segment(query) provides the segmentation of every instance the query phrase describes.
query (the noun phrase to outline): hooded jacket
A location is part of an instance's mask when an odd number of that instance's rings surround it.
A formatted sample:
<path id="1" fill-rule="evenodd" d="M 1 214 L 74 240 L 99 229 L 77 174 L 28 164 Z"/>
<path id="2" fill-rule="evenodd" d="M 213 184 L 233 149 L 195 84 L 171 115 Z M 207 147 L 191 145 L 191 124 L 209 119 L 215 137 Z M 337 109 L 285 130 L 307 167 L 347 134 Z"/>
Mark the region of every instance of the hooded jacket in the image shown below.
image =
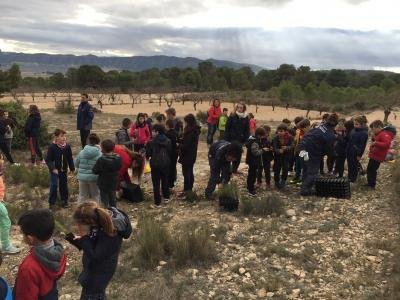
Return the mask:
<path id="1" fill-rule="evenodd" d="M 25 124 L 25 129 L 24 129 L 26 137 L 37 137 L 40 135 L 40 131 L 41 117 L 40 113 L 34 113 L 29 115 L 27 120 Z"/>
<path id="2" fill-rule="evenodd" d="M 105 233 L 103 229 L 92 228 L 90 234 L 74 240 L 73 236 L 67 235 L 67 240 L 73 245 L 83 252 L 82 260 L 83 268 L 82 272 L 79 276 L 78 281 L 89 294 L 94 293 L 92 294 L 103 292 L 112 278 L 117 267 L 119 254 L 121 248 L 122 240 L 128 238 L 132 232 L 132 228 L 128 216 L 122 211 L 115 208 L 109 208 L 114 226 L 117 232 L 113 237 Z"/>
<path id="3" fill-rule="evenodd" d="M 93 174 L 92 170 L 98 158 L 102 155 L 99 146 L 93 145 L 86 145 L 79 153 L 75 161 L 75 166 L 78 170 L 77 179 L 81 181 L 97 181 L 98 175 Z"/>
<path id="4" fill-rule="evenodd" d="M 131 125 L 130 132 L 130 136 L 134 138 L 135 139 L 134 144 L 145 145 L 150 141 L 151 136 L 149 128 L 146 122 L 144 122 L 140 124 L 136 122 Z"/>
<path id="5" fill-rule="evenodd" d="M 208 114 L 207 123 L 212 125 L 216 125 L 218 122 L 220 116 L 222 112 L 220 106 L 217 107 L 213 105 L 213 107 L 212 105 L 208 111 Z"/>
<path id="6" fill-rule="evenodd" d="M 350 132 L 348 142 L 346 149 L 347 156 L 348 155 L 361 157 L 365 151 L 366 145 L 368 141 L 368 128 L 364 127 L 362 128 L 355 128 Z"/>
<path id="7" fill-rule="evenodd" d="M 31 300 L 35 299 L 46 300 L 54 300 L 58 299 L 58 292 L 56 282 L 65 272 L 66 264 L 66 256 L 62 244 L 53 239 L 54 243 L 50 248 L 38 247 L 32 247 L 29 253 L 25 258 L 19 267 L 13 291 L 14 299 L 21 300 Z"/>
<path id="8" fill-rule="evenodd" d="M 120 156 L 114 153 L 109 154 L 104 154 L 98 158 L 92 170 L 94 174 L 99 175 L 97 180 L 97 184 L 100 190 L 113 191 L 117 190 L 118 182 L 118 173 L 122 165 L 122 161 Z"/>
<path id="9" fill-rule="evenodd" d="M 236 113 L 234 113 L 229 116 L 226 126 L 225 131 L 225 140 L 230 142 L 235 141 L 239 142 L 243 144 L 246 142 L 250 135 L 249 123 L 249 119 L 247 115 L 245 113 L 242 118 Z"/>
<path id="10" fill-rule="evenodd" d="M 373 159 L 379 162 L 383 162 L 384 161 L 389 150 L 393 139 L 396 134 L 396 129 L 392 127 L 388 126 L 383 128 L 380 132 L 375 135 L 373 139 L 374 140 L 370 147 L 369 152 L 369 158 Z"/>
<path id="11" fill-rule="evenodd" d="M 120 185 L 121 181 L 126 181 L 130 182 L 130 177 L 128 171 L 131 166 L 132 166 L 133 160 L 124 147 L 120 145 L 116 145 L 114 149 L 114 152 L 120 156 L 121 160 L 121 167 L 118 172 L 118 181 Z"/>
<path id="12" fill-rule="evenodd" d="M 127 147 L 132 150 L 133 141 L 131 139 L 127 129 L 125 128 L 121 128 L 115 133 L 116 135 L 116 144 L 119 145 L 123 145 Z"/>
<path id="13" fill-rule="evenodd" d="M 154 137 L 152 141 L 147 145 L 146 150 L 146 158 L 149 159 L 150 157 L 150 164 L 151 168 L 168 168 L 171 162 L 171 142 L 164 133 L 160 133 Z"/>
<path id="14" fill-rule="evenodd" d="M 208 156 L 210 164 L 215 165 L 213 164 L 226 165 L 231 165 L 229 164 L 231 163 L 226 160 L 225 156 L 229 147 L 228 147 L 231 143 L 227 141 L 223 140 L 219 140 L 221 141 L 216 142 L 211 145 L 209 149 Z"/>
<path id="15" fill-rule="evenodd" d="M 256 139 L 255 137 L 251 136 L 247 142 L 246 145 L 247 149 L 246 158 L 246 164 L 257 167 L 262 165 L 262 155 L 264 151 L 262 149 L 261 143 L 261 139 Z"/>
<path id="16" fill-rule="evenodd" d="M 279 157 L 283 157 L 288 159 L 292 154 L 293 146 L 293 137 L 288 133 L 290 132 L 286 132 L 284 136 L 281 138 L 277 133 L 275 136 L 272 141 L 274 153 L 275 158 Z M 280 153 L 280 151 L 285 145 L 286 149 L 282 152 L 284 153 Z"/>
<path id="17" fill-rule="evenodd" d="M 92 123 L 94 116 L 94 114 L 92 106 L 86 101 L 84 101 L 79 104 L 77 112 L 77 129 L 80 130 L 91 130 L 92 128 Z"/>
<path id="18" fill-rule="evenodd" d="M 299 151 L 304 150 L 308 152 L 310 156 L 316 159 L 320 159 L 322 156 L 326 155 L 333 156 L 334 152 L 334 145 L 335 139 L 334 130 L 334 126 L 324 123 L 317 127 L 312 129 L 304 135 L 303 139 L 300 142 L 299 147 Z"/>
<path id="19" fill-rule="evenodd" d="M 180 151 L 179 162 L 183 165 L 191 165 L 195 163 L 197 158 L 197 152 L 200 133 L 200 126 L 196 126 L 192 128 L 183 133 L 183 137 L 182 142 L 180 146 Z"/>

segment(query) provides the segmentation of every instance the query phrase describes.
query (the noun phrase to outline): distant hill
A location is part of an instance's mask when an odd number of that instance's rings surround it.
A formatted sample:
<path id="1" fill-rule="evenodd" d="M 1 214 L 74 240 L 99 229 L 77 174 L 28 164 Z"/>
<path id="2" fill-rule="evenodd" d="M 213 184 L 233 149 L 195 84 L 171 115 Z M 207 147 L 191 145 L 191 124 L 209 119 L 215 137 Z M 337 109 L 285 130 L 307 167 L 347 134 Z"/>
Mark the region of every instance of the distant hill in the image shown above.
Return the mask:
<path id="1" fill-rule="evenodd" d="M 142 71 L 147 69 L 156 68 L 163 69 L 173 67 L 184 68 L 191 67 L 196 68 L 201 61 L 209 61 L 218 67 L 228 67 L 238 69 L 245 66 L 250 66 L 256 73 L 263 68 L 255 65 L 237 63 L 230 61 L 212 59 L 204 60 L 192 57 L 181 58 L 181 57 L 159 55 L 157 56 L 143 56 L 121 57 L 101 57 L 93 55 L 78 56 L 72 55 L 57 55 L 42 53 L 32 54 L 9 52 L 0 52 L 0 69 L 8 69 L 14 63 L 19 64 L 23 75 L 29 75 L 61 72 L 64 73 L 71 67 L 77 67 L 88 64 L 93 65 L 98 65 L 106 71 L 111 70 L 119 70 Z"/>

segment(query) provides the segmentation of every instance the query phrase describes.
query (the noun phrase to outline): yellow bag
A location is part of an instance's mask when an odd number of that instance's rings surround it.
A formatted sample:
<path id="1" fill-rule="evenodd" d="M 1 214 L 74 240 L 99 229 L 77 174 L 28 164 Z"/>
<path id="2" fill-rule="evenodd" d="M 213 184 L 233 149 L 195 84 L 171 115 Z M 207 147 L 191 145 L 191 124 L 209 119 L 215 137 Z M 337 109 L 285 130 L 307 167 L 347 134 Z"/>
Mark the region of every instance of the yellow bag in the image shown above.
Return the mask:
<path id="1" fill-rule="evenodd" d="M 147 160 L 144 168 L 144 174 L 147 174 L 151 172 L 151 168 L 149 163 Z"/>

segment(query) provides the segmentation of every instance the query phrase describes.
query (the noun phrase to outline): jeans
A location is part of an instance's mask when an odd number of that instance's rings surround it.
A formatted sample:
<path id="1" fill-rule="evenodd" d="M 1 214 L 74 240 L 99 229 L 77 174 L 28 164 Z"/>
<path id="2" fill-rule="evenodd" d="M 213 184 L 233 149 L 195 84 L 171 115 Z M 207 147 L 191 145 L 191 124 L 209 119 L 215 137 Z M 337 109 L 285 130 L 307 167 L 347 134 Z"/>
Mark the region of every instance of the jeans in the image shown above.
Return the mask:
<path id="1" fill-rule="evenodd" d="M 177 166 L 176 168 L 177 161 L 177 157 L 171 157 L 171 161 L 169 169 L 168 180 L 169 184 L 169 188 L 174 188 L 176 180 L 177 180 Z"/>
<path id="2" fill-rule="evenodd" d="M 297 155 L 296 155 L 295 159 L 295 163 L 294 167 L 295 171 L 295 180 L 300 180 L 301 178 L 302 171 L 303 167 L 303 162 L 302 158 Z"/>
<path id="3" fill-rule="evenodd" d="M 207 123 L 208 127 L 207 136 L 207 144 L 210 145 L 213 143 L 213 138 L 217 128 L 217 125 L 215 124 L 211 124 Z"/>
<path id="4" fill-rule="evenodd" d="M 261 167 L 260 165 L 258 168 L 257 179 L 257 181 L 260 185 L 262 182 L 262 178 L 263 172 L 264 170 L 266 184 L 269 185 L 270 185 L 271 177 L 271 160 L 263 159 L 263 163 Z"/>
<path id="5" fill-rule="evenodd" d="M 5 205 L 3 201 L 0 201 L 0 229 L 1 241 L 2 249 L 8 248 L 10 246 L 9 235 L 10 230 L 11 226 L 11 222 L 9 218 L 8 212 Z"/>
<path id="6" fill-rule="evenodd" d="M 81 129 L 80 132 L 80 136 L 82 148 L 84 148 L 84 147 L 87 143 L 87 139 L 90 133 L 90 130 Z"/>
<path id="7" fill-rule="evenodd" d="M 11 155 L 12 142 L 13 138 L 5 138 L 5 142 L 7 146 L 9 152 Z"/>
<path id="8" fill-rule="evenodd" d="M 283 155 L 276 155 L 275 157 L 273 170 L 274 168 L 274 177 L 275 185 L 279 186 L 282 183 L 286 182 L 288 176 L 289 162 L 288 157 Z"/>
<path id="9" fill-rule="evenodd" d="M 43 158 L 42 151 L 41 151 L 38 139 L 38 137 L 29 137 L 28 143 L 29 141 L 29 147 L 31 154 L 31 162 L 33 165 L 36 161 L 36 156 L 40 162 L 41 160 L 42 162 Z"/>
<path id="10" fill-rule="evenodd" d="M 321 157 L 316 157 L 310 156 L 309 160 L 307 161 L 303 161 L 303 176 L 301 188 L 301 194 L 306 194 L 304 195 L 311 193 L 313 187 L 319 171 L 321 161 Z"/>
<path id="11" fill-rule="evenodd" d="M 0 138 L 0 149 L 4 154 L 4 155 L 11 164 L 15 163 L 9 151 L 9 148 L 7 144 L 5 139 L 4 138 Z"/>
<path id="12" fill-rule="evenodd" d="M 112 207 L 117 207 L 116 200 L 116 190 L 106 190 L 100 189 L 100 198 L 101 202 L 105 208 Z"/>
<path id="13" fill-rule="evenodd" d="M 88 293 L 83 287 L 81 294 L 80 300 L 104 300 L 108 299 L 106 297 L 105 291 L 98 293 L 94 294 L 92 293 Z"/>
<path id="14" fill-rule="evenodd" d="M 216 162 L 213 158 L 209 158 L 210 171 L 210 175 L 209 180 L 207 186 L 205 190 L 205 194 L 206 198 L 210 198 L 216 187 L 218 183 L 227 184 L 230 180 L 231 173 L 230 170 L 230 164 L 227 162 L 223 164 Z"/>
<path id="15" fill-rule="evenodd" d="M 194 175 L 193 170 L 194 164 L 182 164 L 182 171 L 184 179 L 184 191 L 190 191 L 193 189 L 194 181 Z"/>
<path id="16" fill-rule="evenodd" d="M 162 194 L 165 199 L 169 199 L 170 195 L 169 187 L 168 182 L 168 178 L 169 168 L 160 168 L 151 166 L 151 177 L 153 186 L 154 202 L 157 205 L 161 205 L 160 185 L 161 182 L 161 188 Z"/>
<path id="17" fill-rule="evenodd" d="M 247 188 L 249 192 L 254 192 L 255 190 L 254 185 L 256 181 L 257 175 L 257 174 L 259 167 L 256 165 L 254 165 L 250 164 L 248 169 L 247 184 Z"/>
<path id="18" fill-rule="evenodd" d="M 343 177 L 344 173 L 344 169 L 346 158 L 346 156 L 341 155 L 343 156 L 338 156 L 336 157 L 335 166 L 335 174 L 338 174 L 339 177 Z"/>
<path id="19" fill-rule="evenodd" d="M 334 167 L 336 159 L 337 159 L 337 156 L 328 156 L 327 159 L 327 164 L 328 172 L 333 172 Z"/>
<path id="20" fill-rule="evenodd" d="M 97 185 L 96 181 L 83 181 L 79 180 L 79 192 L 78 201 L 81 202 L 88 200 L 96 200 L 99 204 L 100 202 L 100 196 L 99 189 Z"/>
<path id="21" fill-rule="evenodd" d="M 348 169 L 348 177 L 350 182 L 354 182 L 357 180 L 359 169 L 359 162 L 357 159 L 357 155 L 355 154 L 349 154 L 347 155 Z"/>
<path id="22" fill-rule="evenodd" d="M 378 170 L 380 166 L 380 162 L 370 158 L 368 163 L 367 172 L 367 177 L 368 185 L 372 187 L 375 187 L 376 185 L 377 171 Z"/>
<path id="23" fill-rule="evenodd" d="M 67 172 L 65 171 L 60 171 L 56 174 L 52 172 L 50 172 L 50 186 L 49 199 L 49 203 L 50 205 L 54 205 L 56 204 L 57 196 L 58 189 L 59 189 L 60 195 L 61 200 L 64 205 L 68 204 L 68 199 L 69 195 L 68 193 Z"/>

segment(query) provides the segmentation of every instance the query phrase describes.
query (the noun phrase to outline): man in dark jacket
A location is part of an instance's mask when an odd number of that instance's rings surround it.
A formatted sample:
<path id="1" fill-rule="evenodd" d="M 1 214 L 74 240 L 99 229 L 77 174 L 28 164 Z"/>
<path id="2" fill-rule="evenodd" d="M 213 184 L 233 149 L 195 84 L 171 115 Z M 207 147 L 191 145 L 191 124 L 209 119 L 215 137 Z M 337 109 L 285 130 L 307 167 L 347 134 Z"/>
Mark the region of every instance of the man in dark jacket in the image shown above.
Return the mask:
<path id="1" fill-rule="evenodd" d="M 303 138 L 300 143 L 299 148 L 300 151 L 299 156 L 304 160 L 303 177 L 301 191 L 301 195 L 306 196 L 312 194 L 312 189 L 319 170 L 321 160 L 324 155 L 333 155 L 334 151 L 334 144 L 335 138 L 334 129 L 338 122 L 338 116 L 335 114 L 331 114 L 326 121 L 317 127 L 309 131 Z"/>
<path id="2" fill-rule="evenodd" d="M 225 140 L 231 142 L 237 142 L 241 144 L 241 145 L 245 144 L 250 136 L 249 119 L 246 112 L 246 105 L 243 103 L 238 103 L 235 108 L 235 110 L 229 117 L 227 121 L 225 132 Z M 239 159 L 232 164 L 233 169 L 233 173 L 237 173 L 240 162 L 241 156 Z"/>
<path id="3" fill-rule="evenodd" d="M 94 116 L 94 114 L 92 106 L 88 103 L 89 99 L 88 94 L 84 93 L 82 94 L 81 95 L 81 102 L 78 108 L 77 115 L 77 128 L 80 132 L 80 134 L 82 149 L 86 145 L 88 137 L 92 128 L 92 123 Z"/>
<path id="4" fill-rule="evenodd" d="M 146 158 L 150 160 L 151 171 L 151 175 L 153 186 L 154 202 L 156 207 L 160 207 L 161 203 L 160 186 L 160 182 L 162 193 L 166 203 L 169 201 L 170 193 L 168 181 L 169 170 L 171 161 L 170 162 L 171 152 L 171 142 L 165 134 L 165 130 L 163 126 L 157 124 L 153 126 L 154 135 L 153 133 L 153 140 L 149 142 L 146 148 Z"/>
<path id="5" fill-rule="evenodd" d="M 100 192 L 100 196 L 102 204 L 105 208 L 112 207 L 116 207 L 116 193 L 118 185 L 118 172 L 122 165 L 122 161 L 120 156 L 114 153 L 114 149 L 115 145 L 113 141 L 108 139 L 101 142 L 101 146 L 103 155 L 98 159 L 94 166 L 92 170 L 94 174 L 99 175 L 97 182 Z"/>
<path id="6" fill-rule="evenodd" d="M 236 142 L 230 142 L 223 140 L 221 140 L 211 145 L 209 150 L 208 155 L 210 170 L 210 175 L 209 179 L 208 184 L 205 190 L 205 196 L 207 199 L 212 200 L 212 195 L 215 190 L 217 184 L 221 182 L 226 185 L 230 181 L 231 171 L 230 169 L 231 163 L 239 160 L 242 154 L 242 145 Z"/>

